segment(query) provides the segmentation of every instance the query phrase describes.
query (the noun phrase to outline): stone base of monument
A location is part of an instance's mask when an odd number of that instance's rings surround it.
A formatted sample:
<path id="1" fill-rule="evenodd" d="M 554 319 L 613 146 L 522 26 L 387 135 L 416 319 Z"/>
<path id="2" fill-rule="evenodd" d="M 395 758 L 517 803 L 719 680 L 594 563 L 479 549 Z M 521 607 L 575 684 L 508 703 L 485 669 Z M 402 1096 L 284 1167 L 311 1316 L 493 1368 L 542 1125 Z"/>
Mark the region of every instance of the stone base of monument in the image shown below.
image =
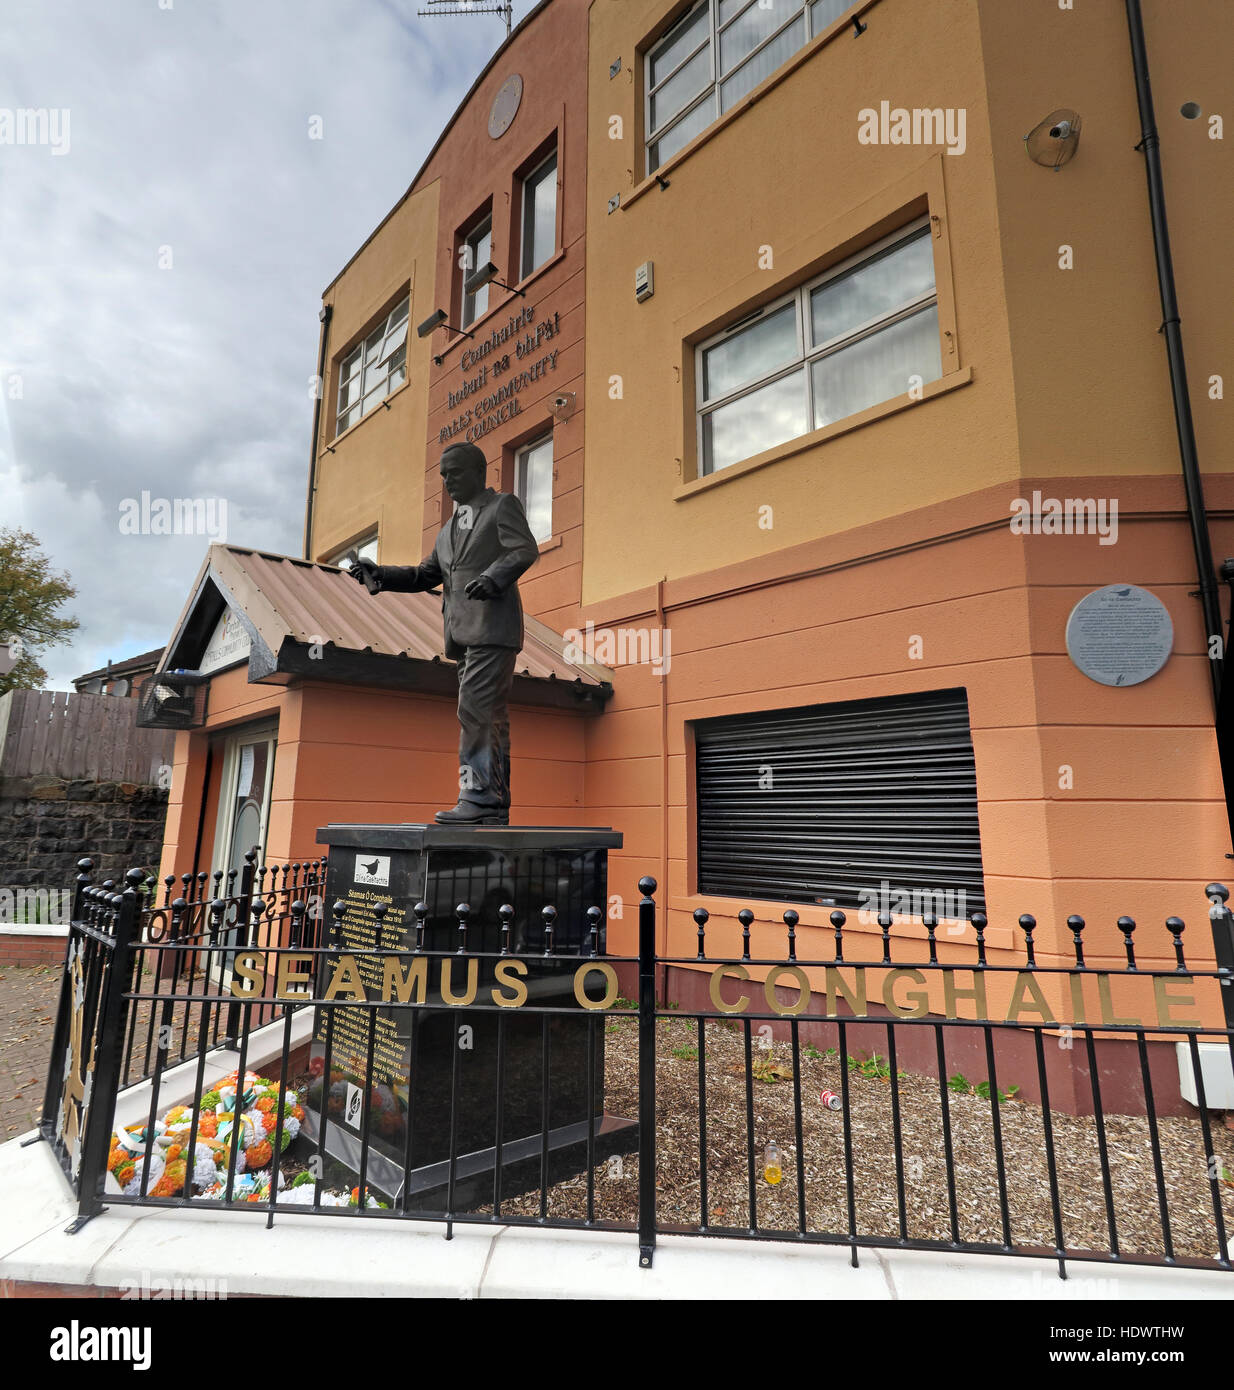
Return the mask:
<path id="1" fill-rule="evenodd" d="M 499 1142 L 502 1198 L 566 1178 L 585 1171 L 589 1123 L 596 1164 L 637 1147 L 637 1123 L 604 1113 L 604 1016 L 578 1005 L 574 977 L 592 951 L 587 908 L 601 908 L 597 961 L 604 958 L 608 849 L 621 846 L 621 834 L 605 829 L 332 824 L 318 831 L 318 842 L 329 846 L 326 888 L 327 922 L 334 902 L 345 902 L 338 959 L 351 952 L 367 997 L 378 1008 L 319 1008 L 314 1034 L 315 1078 L 309 1089 L 305 1132 L 317 1141 L 324 1123 L 324 1151 L 349 1173 L 358 1175 L 365 1138 L 361 1128 L 368 1096 L 366 1183 L 412 1210 L 445 1210 L 453 1126 L 454 1210 L 492 1203 Z M 551 954 L 545 955 L 543 906 L 556 907 Z M 364 955 L 377 945 L 378 904 L 386 904 L 380 945 L 397 956 Z M 401 987 L 420 1007 L 382 1007 Z M 527 967 L 516 977 L 499 958 L 503 948 Z M 598 971 L 590 975 L 589 997 L 602 995 L 606 982 Z M 462 902 L 470 908 L 463 941 L 455 908 Z M 498 909 L 506 903 L 515 909 L 504 936 Z M 421 901 L 427 908 L 420 933 L 413 907 Z M 497 1008 L 493 1001 L 518 996 L 522 1001 Z"/>
<path id="2" fill-rule="evenodd" d="M 453 1202 L 449 1200 L 450 1184 L 449 1161 L 443 1160 L 411 1170 L 404 1198 L 402 1190 L 402 1169 L 370 1149 L 366 1184 L 379 1198 L 398 1204 L 401 1210 L 434 1214 L 492 1209 L 499 1197 L 495 1189 L 495 1147 L 491 1147 L 456 1157 Z M 503 1145 L 499 1199 L 503 1203 L 540 1188 L 542 1181 L 547 1188 L 587 1171 L 587 1125 L 582 1123 L 550 1130 L 547 1163 L 543 1159 L 539 1133 Z M 597 1168 L 614 1156 L 635 1154 L 638 1146 L 637 1121 L 605 1114 L 595 1123 L 592 1153 Z M 359 1144 L 343 1159 L 333 1129 L 327 1128 L 327 1147 L 332 1157 L 323 1174 L 324 1188 L 356 1186 L 359 1164 Z M 306 1141 L 303 1152 L 307 1163 L 316 1150 L 318 1114 L 306 1109 L 308 1121 L 302 1133 Z"/>

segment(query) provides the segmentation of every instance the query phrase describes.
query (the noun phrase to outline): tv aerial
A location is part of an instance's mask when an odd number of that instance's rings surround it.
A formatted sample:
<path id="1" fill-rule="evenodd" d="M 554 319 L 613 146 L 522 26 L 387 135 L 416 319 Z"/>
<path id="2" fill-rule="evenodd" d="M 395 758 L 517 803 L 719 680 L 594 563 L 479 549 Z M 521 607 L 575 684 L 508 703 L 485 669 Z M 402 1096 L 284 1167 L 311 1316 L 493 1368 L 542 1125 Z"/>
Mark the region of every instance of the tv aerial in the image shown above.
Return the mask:
<path id="1" fill-rule="evenodd" d="M 417 10 L 418 17 L 431 17 L 469 16 L 484 14 L 496 14 L 502 16 L 505 22 L 507 39 L 511 36 L 512 22 L 513 0 L 488 4 L 476 3 L 476 0 L 426 0 L 430 8 Z"/>

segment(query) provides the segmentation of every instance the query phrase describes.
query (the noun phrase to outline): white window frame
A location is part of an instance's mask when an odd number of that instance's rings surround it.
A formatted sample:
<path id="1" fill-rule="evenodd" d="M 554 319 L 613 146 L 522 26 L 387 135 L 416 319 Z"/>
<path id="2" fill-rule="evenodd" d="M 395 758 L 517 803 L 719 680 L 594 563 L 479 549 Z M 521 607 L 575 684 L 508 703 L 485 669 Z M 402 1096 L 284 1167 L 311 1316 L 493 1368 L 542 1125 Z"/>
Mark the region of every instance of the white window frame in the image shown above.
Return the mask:
<path id="1" fill-rule="evenodd" d="M 520 281 L 527 278 L 548 261 L 557 251 L 557 221 L 559 192 L 558 181 L 559 168 L 557 148 L 555 144 L 552 151 L 521 179 L 520 216 L 521 220 L 520 243 Z M 546 254 L 534 265 L 528 265 L 529 240 L 528 235 L 528 190 L 534 182 L 538 189 L 549 180 L 539 178 L 550 161 L 553 165 L 554 209 L 554 221 L 552 233 L 552 244 Z M 531 239 L 534 245 L 534 234 Z M 534 233 L 534 217 L 532 229 Z"/>
<path id="2" fill-rule="evenodd" d="M 650 176 L 663 161 L 652 163 L 652 148 L 676 125 L 701 105 L 710 102 L 712 110 L 711 124 L 722 115 L 720 87 L 779 38 L 804 12 L 803 37 L 797 53 L 815 37 L 814 0 L 803 0 L 786 19 L 727 71 L 718 72 L 721 37 L 743 18 L 760 0 L 751 0 L 721 25 L 719 21 L 719 0 L 698 0 L 644 54 L 643 78 L 644 94 L 644 140 L 646 173 Z M 709 81 L 701 92 L 653 129 L 651 124 L 652 98 L 704 48 L 709 46 L 711 56 Z M 709 10 L 708 36 L 692 49 L 653 86 L 651 79 L 652 63 L 655 57 L 704 6 Z M 817 33 L 825 32 L 851 5 L 819 27 Z"/>
<path id="3" fill-rule="evenodd" d="M 704 451 L 704 422 L 707 415 L 784 377 L 804 369 L 806 401 L 807 434 L 814 432 L 815 406 L 812 364 L 919 312 L 938 300 L 937 272 L 932 290 L 907 300 L 888 313 L 873 318 L 823 342 L 813 344 L 810 298 L 812 292 L 924 233 L 929 238 L 930 217 L 925 214 L 753 312 L 742 315 L 724 329 L 695 346 L 696 425 L 696 454 L 699 477 L 725 471 L 711 467 Z M 731 337 L 735 332 L 796 302 L 797 353 L 793 359 L 714 398 L 704 398 L 704 356 L 706 351 Z"/>
<path id="4" fill-rule="evenodd" d="M 489 260 L 492 254 L 493 216 L 491 210 L 484 215 L 463 235 L 462 244 L 468 251 L 462 266 L 462 288 L 460 306 L 460 328 L 467 328 L 488 312 L 488 285 L 482 286 L 470 295 L 464 286 L 468 276 L 480 267 L 478 255 L 478 245 L 487 231 L 490 243 Z M 477 307 L 477 299 L 481 294 L 485 295 L 483 307 Z"/>
<path id="5" fill-rule="evenodd" d="M 525 480 L 526 465 L 528 458 L 533 451 L 548 443 L 552 451 L 549 473 L 550 526 L 548 535 L 544 537 L 536 537 L 538 543 L 543 544 L 553 536 L 552 521 L 553 486 L 555 466 L 555 444 L 553 430 L 549 429 L 517 448 L 514 458 L 513 492 L 526 509 L 525 487 L 521 485 Z"/>
<path id="6" fill-rule="evenodd" d="M 394 387 L 406 380 L 406 350 L 409 319 L 409 296 L 405 296 L 394 306 L 377 327 L 366 335 L 340 362 L 336 407 L 336 438 L 350 428 L 391 393 Z M 358 377 L 361 384 L 361 395 L 345 405 L 346 390 Z M 364 371 L 385 367 L 365 391 Z M 366 367 L 369 350 L 375 345 L 379 346 L 378 357 Z M 401 371 L 401 379 L 392 386 L 392 378 Z"/>

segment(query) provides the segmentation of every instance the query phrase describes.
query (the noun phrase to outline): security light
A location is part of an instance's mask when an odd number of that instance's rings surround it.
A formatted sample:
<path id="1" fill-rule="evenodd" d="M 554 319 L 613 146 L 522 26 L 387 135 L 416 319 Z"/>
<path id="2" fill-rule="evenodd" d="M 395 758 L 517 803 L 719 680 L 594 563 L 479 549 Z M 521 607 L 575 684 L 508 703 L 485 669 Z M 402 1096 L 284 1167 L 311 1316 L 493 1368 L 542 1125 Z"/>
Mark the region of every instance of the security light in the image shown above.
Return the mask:
<path id="1" fill-rule="evenodd" d="M 1075 155 L 1080 134 L 1081 118 L 1077 112 L 1064 108 L 1053 112 L 1041 121 L 1023 138 L 1028 156 L 1039 165 L 1057 170 Z"/>
<path id="2" fill-rule="evenodd" d="M 463 287 L 466 294 L 473 295 L 480 289 L 490 283 L 494 283 L 503 288 L 524 298 L 525 292 L 507 284 L 498 277 L 498 268 L 491 261 L 478 268 L 465 278 Z"/>
<path id="3" fill-rule="evenodd" d="M 438 309 L 417 327 L 417 336 L 422 339 L 428 337 L 440 326 L 445 326 L 452 332 L 474 339 L 475 335 L 465 329 L 455 328 L 448 324 L 448 313 L 444 310 Z M 443 358 L 435 353 L 433 357 L 434 364 L 438 366 L 442 365 Z"/>

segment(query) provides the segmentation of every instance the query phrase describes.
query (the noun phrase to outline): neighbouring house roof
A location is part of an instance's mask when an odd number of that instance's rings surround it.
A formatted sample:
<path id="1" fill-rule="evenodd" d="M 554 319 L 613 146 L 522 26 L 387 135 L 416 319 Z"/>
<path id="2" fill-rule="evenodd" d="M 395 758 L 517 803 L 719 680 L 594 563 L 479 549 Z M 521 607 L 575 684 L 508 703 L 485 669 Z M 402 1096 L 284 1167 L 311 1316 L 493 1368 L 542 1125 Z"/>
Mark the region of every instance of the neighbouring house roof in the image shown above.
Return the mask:
<path id="1" fill-rule="evenodd" d="M 105 667 L 90 671 L 73 678 L 74 687 L 78 687 L 88 680 L 98 678 L 115 678 L 139 672 L 152 671 L 156 668 L 165 648 L 159 647 L 128 658 L 119 662 L 110 662 Z"/>
<path id="2" fill-rule="evenodd" d="M 308 679 L 446 693 L 456 690 L 455 663 L 445 656 L 440 597 L 429 593 L 371 595 L 338 567 L 216 542 L 211 545 L 166 649 L 160 671 L 196 670 L 225 610 L 230 607 L 248 634 L 248 678 L 250 682 L 286 682 Z M 525 618 L 525 643 L 518 657 L 512 698 L 528 704 L 600 707 L 612 691 L 612 671 L 595 664 L 566 660 L 564 638 L 532 617 Z"/>

